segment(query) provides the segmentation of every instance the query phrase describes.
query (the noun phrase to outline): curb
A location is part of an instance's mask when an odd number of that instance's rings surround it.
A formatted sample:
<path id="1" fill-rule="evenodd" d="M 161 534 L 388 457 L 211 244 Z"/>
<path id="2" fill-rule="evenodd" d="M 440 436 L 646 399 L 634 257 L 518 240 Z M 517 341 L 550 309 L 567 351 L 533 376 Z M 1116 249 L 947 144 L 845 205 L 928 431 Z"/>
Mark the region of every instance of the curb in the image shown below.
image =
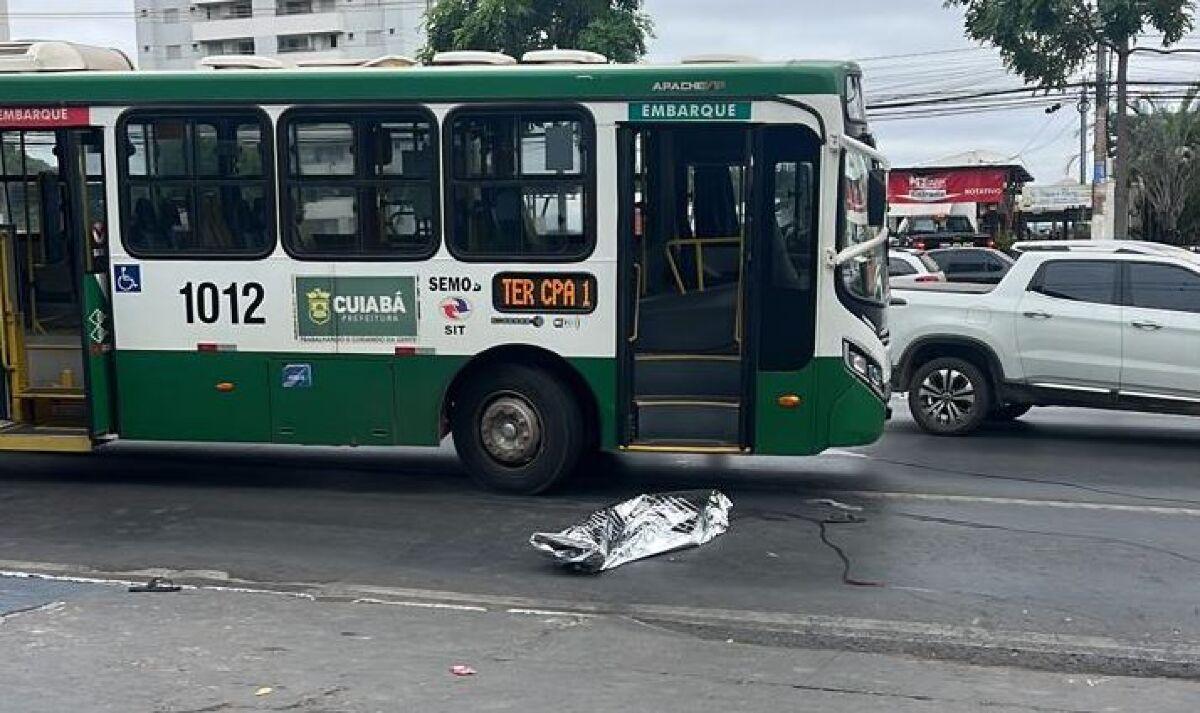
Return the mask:
<path id="1" fill-rule="evenodd" d="M 150 577 L 165 577 L 189 589 L 298 597 L 314 601 L 401 606 L 516 615 L 623 618 L 679 634 L 767 646 L 893 654 L 982 665 L 1015 667 L 1058 672 L 1200 680 L 1200 643 L 1176 643 L 1152 646 L 1099 636 L 996 630 L 950 624 L 739 610 L 541 599 L 364 585 L 290 582 L 255 582 L 236 579 L 221 571 L 149 569 L 107 573 L 80 566 L 0 560 L 0 576 L 21 577 L 111 585 L 142 583 Z"/>

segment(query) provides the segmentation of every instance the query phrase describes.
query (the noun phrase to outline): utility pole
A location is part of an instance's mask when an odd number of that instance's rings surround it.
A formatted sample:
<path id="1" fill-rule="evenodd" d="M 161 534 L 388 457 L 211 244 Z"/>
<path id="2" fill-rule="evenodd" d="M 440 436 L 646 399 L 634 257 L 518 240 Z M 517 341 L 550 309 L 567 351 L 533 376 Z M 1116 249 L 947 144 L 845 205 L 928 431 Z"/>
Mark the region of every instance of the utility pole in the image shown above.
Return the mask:
<path id="1" fill-rule="evenodd" d="M 1114 227 L 1114 238 L 1127 239 L 1129 224 L 1129 182 L 1128 169 L 1130 134 L 1127 111 L 1128 99 L 1128 67 L 1130 56 L 1130 38 L 1125 38 L 1115 49 L 1117 56 L 1117 103 L 1115 115 L 1117 138 L 1116 155 L 1113 174 L 1115 194 L 1113 203 Z"/>
<path id="2" fill-rule="evenodd" d="M 1093 149 L 1094 153 L 1093 176 L 1093 225 L 1096 226 L 1096 221 L 1109 214 L 1111 207 L 1105 204 L 1107 195 L 1106 183 L 1107 179 L 1108 130 L 1107 125 L 1109 106 L 1107 75 L 1107 49 L 1103 42 L 1097 44 L 1094 129 Z M 1109 238 L 1113 237 L 1100 231 L 1100 237 Z M 1098 226 L 1093 228 L 1093 236 L 1097 237 Z"/>
<path id="3" fill-rule="evenodd" d="M 1079 132 L 1080 140 L 1079 167 L 1079 180 L 1081 185 L 1085 185 L 1088 183 L 1087 174 L 1087 114 L 1090 108 L 1086 84 L 1081 87 L 1079 100 L 1077 104 L 1077 108 L 1080 116 L 1080 128 Z"/>

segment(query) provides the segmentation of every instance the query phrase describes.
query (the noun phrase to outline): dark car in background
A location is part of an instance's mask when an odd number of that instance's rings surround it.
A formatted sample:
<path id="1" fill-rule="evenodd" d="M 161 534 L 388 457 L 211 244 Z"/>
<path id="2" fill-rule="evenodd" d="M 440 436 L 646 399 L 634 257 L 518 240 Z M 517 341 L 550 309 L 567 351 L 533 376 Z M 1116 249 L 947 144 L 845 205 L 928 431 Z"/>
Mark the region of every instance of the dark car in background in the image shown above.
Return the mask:
<path id="1" fill-rule="evenodd" d="M 969 247 L 950 248 L 931 250 L 927 253 L 939 266 L 949 282 L 962 282 L 988 284 L 998 284 L 1014 263 L 1014 260 L 1003 252 L 991 248 Z"/>
<path id="2" fill-rule="evenodd" d="M 976 231 L 968 218 L 964 216 L 910 216 L 902 221 L 893 242 L 895 247 L 919 250 L 929 250 L 959 246 L 993 247 L 994 242 L 990 235 Z"/>

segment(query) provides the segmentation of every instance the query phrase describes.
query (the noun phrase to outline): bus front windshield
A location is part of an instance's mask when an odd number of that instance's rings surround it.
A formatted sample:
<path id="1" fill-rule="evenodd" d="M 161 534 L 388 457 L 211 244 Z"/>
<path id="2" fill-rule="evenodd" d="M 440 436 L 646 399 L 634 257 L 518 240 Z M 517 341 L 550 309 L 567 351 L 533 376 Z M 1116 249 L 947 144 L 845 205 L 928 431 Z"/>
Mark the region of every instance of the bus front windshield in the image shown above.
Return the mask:
<path id="1" fill-rule="evenodd" d="M 838 240 L 838 251 L 869 241 L 878 236 L 879 228 L 870 227 L 868 217 L 868 195 L 870 188 L 871 158 L 854 150 L 846 150 L 842 180 L 843 208 L 843 227 Z M 847 292 L 858 299 L 881 304 L 885 302 L 887 294 L 887 281 L 885 277 L 886 254 L 887 246 L 881 243 L 878 247 L 843 264 L 840 269 L 842 282 Z"/>

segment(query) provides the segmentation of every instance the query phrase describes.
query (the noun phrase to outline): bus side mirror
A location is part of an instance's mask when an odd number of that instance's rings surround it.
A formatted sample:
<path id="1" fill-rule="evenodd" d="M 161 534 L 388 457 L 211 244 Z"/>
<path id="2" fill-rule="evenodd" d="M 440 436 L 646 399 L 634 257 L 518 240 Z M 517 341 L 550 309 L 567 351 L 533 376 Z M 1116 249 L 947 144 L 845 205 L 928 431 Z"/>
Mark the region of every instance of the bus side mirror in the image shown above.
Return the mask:
<path id="1" fill-rule="evenodd" d="M 887 179 L 888 173 L 886 169 L 877 168 L 869 170 L 868 211 L 868 226 L 878 228 L 884 227 L 886 223 L 887 205 Z"/>

